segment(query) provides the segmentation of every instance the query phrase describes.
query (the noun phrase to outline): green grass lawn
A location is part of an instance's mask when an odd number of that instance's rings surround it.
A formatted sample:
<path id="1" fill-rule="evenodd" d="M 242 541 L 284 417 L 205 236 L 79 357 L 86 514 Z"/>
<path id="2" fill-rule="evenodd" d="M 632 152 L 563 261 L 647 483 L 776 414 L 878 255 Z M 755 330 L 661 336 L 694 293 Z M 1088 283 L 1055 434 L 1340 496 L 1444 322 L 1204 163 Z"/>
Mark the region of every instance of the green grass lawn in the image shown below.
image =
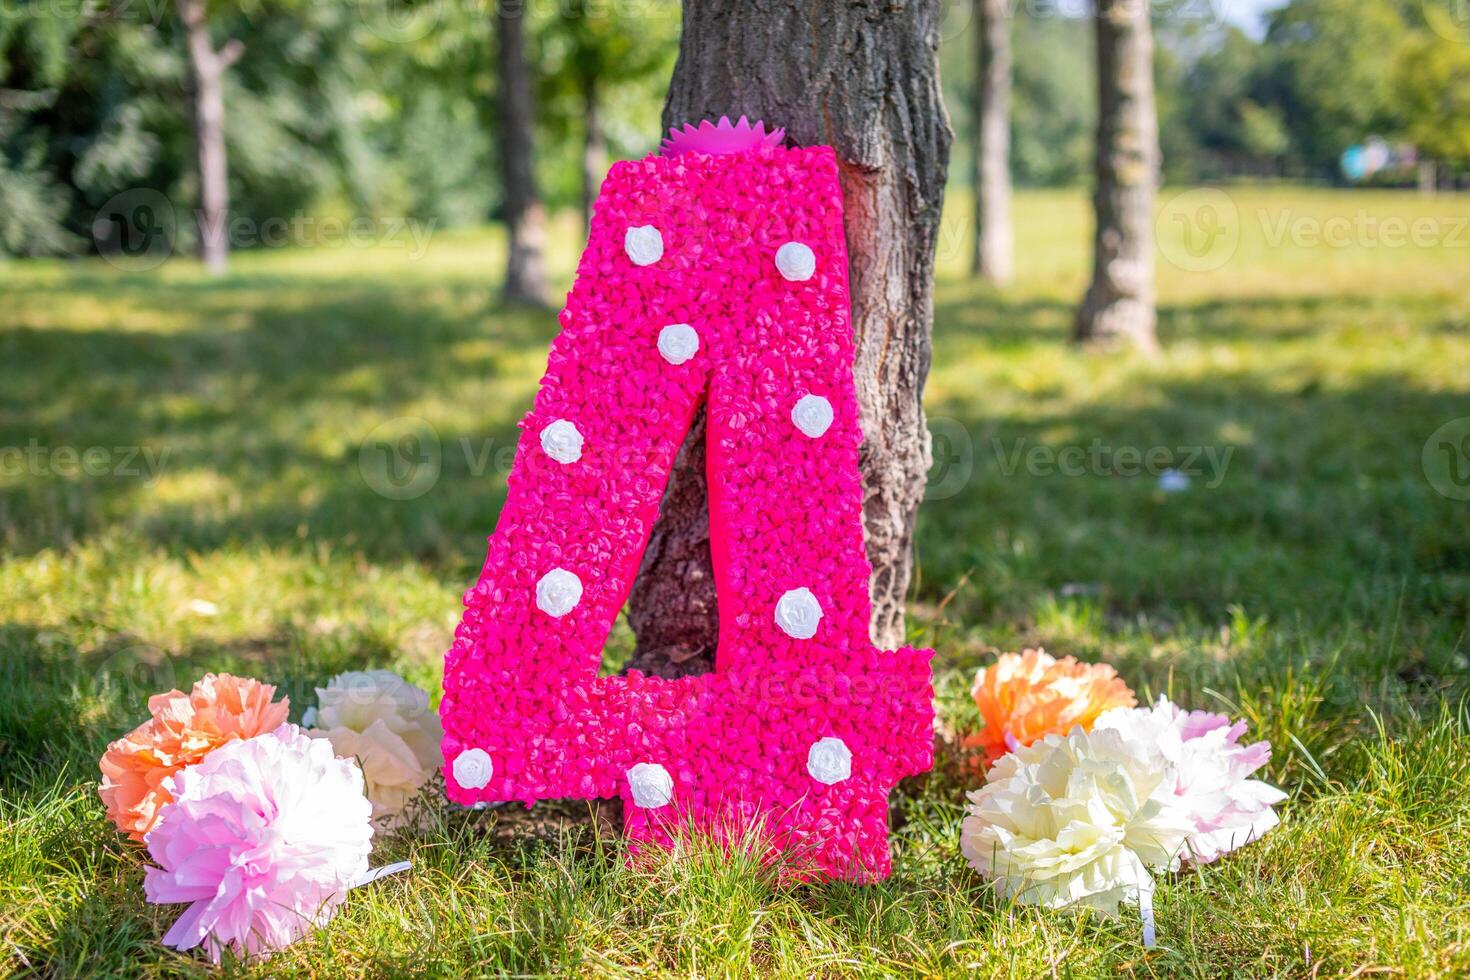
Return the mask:
<path id="1" fill-rule="evenodd" d="M 415 871 L 357 892 L 333 925 L 253 971 L 257 974 L 688 973 L 1233 976 L 1464 975 L 1470 971 L 1470 722 L 1465 705 L 1470 604 L 1470 505 L 1435 490 L 1458 486 L 1423 461 L 1432 432 L 1470 413 L 1470 198 L 1281 189 L 1161 199 L 1161 359 L 1081 354 L 1065 344 L 1072 306 L 1086 282 L 1088 217 L 1081 193 L 1022 194 L 1018 201 L 1019 281 L 1001 292 L 966 281 L 967 207 L 954 200 L 941 242 L 933 372 L 927 389 L 937 463 L 919 529 L 912 639 L 938 648 L 936 685 L 947 744 L 977 724 L 967 684 L 995 652 L 1030 645 L 1115 664 L 1137 691 L 1240 714 L 1276 747 L 1269 777 L 1291 793 L 1279 831 L 1216 865 L 1165 879 L 1157 896 L 1161 949 L 1142 951 L 1136 921 L 1041 913 L 997 900 L 964 865 L 955 842 L 965 793 L 977 780 L 956 750 L 894 794 L 895 876 L 883 885 L 773 888 L 756 867 L 700 852 L 634 870 L 579 803 L 468 814 L 429 799 L 421 827 L 382 842 L 373 863 L 411 858 Z M 400 249 L 297 249 L 238 255 L 230 278 L 211 282 L 189 261 L 131 274 L 98 261 L 0 265 L 0 893 L 0 971 L 75 974 L 202 972 L 202 962 L 156 944 L 176 912 L 142 902 L 142 853 L 111 830 L 96 795 L 96 761 L 107 742 L 142 719 L 146 696 L 223 668 L 278 682 L 299 718 L 316 684 L 342 669 L 388 666 L 437 691 L 441 658 L 502 499 L 509 450 L 540 373 L 555 318 L 494 308 L 502 239 L 493 231 L 439 232 L 420 259 Z M 419 494 L 398 500 L 368 448 L 409 431 L 438 451 Z M 565 287 L 579 250 L 575 224 L 558 225 L 553 271 Z M 1145 464 L 1193 471 L 1188 491 L 1166 495 Z M 1204 237 L 1209 206 L 1239 235 Z M 607 654 L 615 664 L 632 642 L 620 626 Z"/>

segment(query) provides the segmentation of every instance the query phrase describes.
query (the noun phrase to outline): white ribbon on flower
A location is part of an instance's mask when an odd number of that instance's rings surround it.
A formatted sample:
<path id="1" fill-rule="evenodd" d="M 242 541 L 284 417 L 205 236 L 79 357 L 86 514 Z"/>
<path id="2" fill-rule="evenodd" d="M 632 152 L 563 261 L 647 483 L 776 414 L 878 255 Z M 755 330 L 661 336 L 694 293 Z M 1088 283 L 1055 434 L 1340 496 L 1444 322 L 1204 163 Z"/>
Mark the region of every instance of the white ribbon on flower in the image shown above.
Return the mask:
<path id="1" fill-rule="evenodd" d="M 1154 888 L 1151 881 L 1139 886 L 1136 891 L 1142 925 L 1142 935 L 1144 948 L 1156 948 L 1156 932 L 1153 899 Z"/>
<path id="2" fill-rule="evenodd" d="M 357 878 L 348 886 L 349 890 L 364 886 L 384 877 L 412 869 L 411 861 L 402 861 L 369 870 Z"/>

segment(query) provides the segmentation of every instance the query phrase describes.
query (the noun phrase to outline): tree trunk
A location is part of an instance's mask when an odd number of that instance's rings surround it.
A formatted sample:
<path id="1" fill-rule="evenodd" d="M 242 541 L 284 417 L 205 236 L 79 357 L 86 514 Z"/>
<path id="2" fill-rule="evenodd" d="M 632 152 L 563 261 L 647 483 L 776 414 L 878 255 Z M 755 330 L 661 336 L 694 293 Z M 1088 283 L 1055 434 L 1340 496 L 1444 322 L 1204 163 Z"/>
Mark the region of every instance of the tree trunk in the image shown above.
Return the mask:
<path id="1" fill-rule="evenodd" d="M 1148 352 L 1156 351 L 1153 237 L 1153 209 L 1159 169 L 1159 151 L 1152 71 L 1152 42 L 1148 4 L 1130 0 L 1096 0 L 1096 62 L 1098 85 L 1098 120 L 1094 194 L 1095 224 L 1093 278 L 1076 316 L 1075 340 L 1109 345 L 1127 344 Z"/>
<path id="2" fill-rule="evenodd" d="M 1432 195 L 1436 193 L 1438 185 L 1436 160 L 1422 159 L 1418 162 L 1417 171 L 1417 184 L 1420 194 Z"/>
<path id="3" fill-rule="evenodd" d="M 585 134 L 582 162 L 582 200 L 581 204 L 584 226 L 590 226 L 593 203 L 608 165 L 606 143 L 601 120 L 597 79 L 595 75 L 586 75 L 582 81 L 582 98 L 584 110 Z"/>
<path id="4" fill-rule="evenodd" d="M 977 232 L 972 271 L 981 278 L 1000 284 L 1009 282 L 1013 275 L 1014 250 L 1011 217 L 1011 184 L 1009 167 L 1010 135 L 1009 105 L 1011 82 L 1010 26 L 1008 0 L 977 0 L 979 23 L 975 32 L 978 46 L 973 106 L 976 123 L 974 158 L 975 221 Z"/>
<path id="5" fill-rule="evenodd" d="M 233 39 L 217 51 L 210 40 L 204 0 L 178 0 L 178 10 L 184 27 L 190 68 L 189 95 L 193 104 L 193 129 L 199 185 L 199 255 L 211 275 L 222 275 L 227 271 L 229 250 L 228 233 L 229 190 L 224 121 L 223 75 L 243 52 L 243 46 Z"/>
<path id="6" fill-rule="evenodd" d="M 524 48 L 524 22 L 527 6 L 520 0 L 500 0 L 497 10 L 498 38 L 497 48 L 500 97 L 500 129 L 499 138 L 503 185 L 503 212 L 508 232 L 508 254 L 503 296 L 508 302 L 544 304 L 546 289 L 543 261 L 546 216 L 538 192 L 533 169 L 534 121 L 533 91 Z"/>
<path id="7" fill-rule="evenodd" d="M 664 111 L 664 127 L 741 114 L 786 128 L 788 141 L 800 145 L 832 144 L 838 153 L 844 192 L 853 320 L 856 334 L 855 378 L 865 438 L 861 455 L 867 552 L 872 565 L 873 639 L 881 648 L 897 647 L 904 638 L 904 601 L 912 571 L 912 534 L 930 460 L 930 442 L 920 401 L 931 354 L 933 263 L 952 133 L 941 101 L 937 60 L 940 0 L 684 0 L 680 50 Z M 639 642 L 630 666 L 669 676 L 712 669 L 717 632 L 717 611 L 709 554 L 702 416 L 685 442 L 631 598 L 630 621 Z"/>

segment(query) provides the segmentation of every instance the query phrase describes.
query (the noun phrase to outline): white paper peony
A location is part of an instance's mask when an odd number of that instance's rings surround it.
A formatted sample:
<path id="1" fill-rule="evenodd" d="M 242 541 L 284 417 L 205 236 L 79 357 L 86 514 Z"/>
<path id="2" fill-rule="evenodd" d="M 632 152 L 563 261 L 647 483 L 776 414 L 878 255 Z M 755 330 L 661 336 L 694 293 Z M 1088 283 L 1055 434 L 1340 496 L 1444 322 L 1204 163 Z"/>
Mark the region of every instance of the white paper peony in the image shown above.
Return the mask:
<path id="1" fill-rule="evenodd" d="M 1192 825 L 1184 857 L 1197 863 L 1207 863 L 1260 837 L 1276 826 L 1280 819 L 1271 807 L 1287 798 L 1284 792 L 1262 781 L 1248 778 L 1270 759 L 1270 745 L 1265 741 L 1247 745 L 1238 744 L 1247 726 L 1242 722 L 1232 724 L 1228 716 L 1200 711 L 1185 711 L 1161 696 L 1154 706 L 1109 710 L 1099 717 L 1094 730 L 1114 730 L 1128 741 L 1152 744 L 1179 774 L 1175 787 L 1176 802 Z"/>
<path id="2" fill-rule="evenodd" d="M 365 672 L 346 672 L 331 679 L 326 687 L 317 688 L 318 705 L 305 711 L 303 722 L 312 737 L 329 739 L 336 756 L 357 759 L 362 769 L 375 822 L 382 828 L 400 824 L 406 805 L 443 761 L 439 745 L 444 735 L 437 712 L 430 705 L 428 693 L 388 670 Z"/>
<path id="3" fill-rule="evenodd" d="M 1130 740 L 1114 730 L 1085 732 L 1076 727 L 1068 736 L 1052 735 L 1002 757 L 990 771 L 986 786 L 971 793 L 961 832 L 961 849 L 968 862 L 1008 897 L 1049 908 L 1090 907 L 1115 915 L 1120 902 L 1147 902 L 1153 886 L 1150 871 L 1176 869 L 1192 826 L 1175 793 L 1177 774 L 1150 744 Z"/>

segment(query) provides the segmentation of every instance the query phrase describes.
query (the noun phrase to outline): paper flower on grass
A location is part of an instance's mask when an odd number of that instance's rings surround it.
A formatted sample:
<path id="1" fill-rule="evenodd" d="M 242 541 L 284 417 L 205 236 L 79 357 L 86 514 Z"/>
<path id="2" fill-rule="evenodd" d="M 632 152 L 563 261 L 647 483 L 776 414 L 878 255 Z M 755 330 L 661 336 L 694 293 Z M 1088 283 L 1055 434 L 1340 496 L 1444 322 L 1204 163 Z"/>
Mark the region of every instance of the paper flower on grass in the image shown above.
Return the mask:
<path id="1" fill-rule="evenodd" d="M 263 955 L 283 947 L 330 920 L 351 886 L 366 878 L 372 830 L 361 772 L 353 762 L 336 757 L 329 742 L 309 738 L 294 725 L 283 725 L 276 732 L 222 746 L 198 763 L 165 781 L 174 801 L 163 809 L 157 826 L 146 836 L 149 853 L 158 866 L 146 869 L 144 889 L 150 903 L 190 903 L 162 940 L 181 951 L 202 945 L 215 963 L 227 947 L 242 957 Z"/>
<path id="2" fill-rule="evenodd" d="M 984 749 L 987 767 L 1009 751 L 1027 746 L 1049 734 L 1067 734 L 1077 725 L 1089 730 L 1098 717 L 1109 709 L 1136 705 L 1134 694 L 1110 666 L 1084 664 L 1069 656 L 1059 660 L 1039 649 L 1027 649 L 1019 654 L 1008 652 L 978 674 L 971 693 L 985 722 L 984 729 L 967 741 Z"/>
<path id="3" fill-rule="evenodd" d="M 969 804 L 961 830 L 961 850 L 968 862 L 1006 897 L 1049 908 L 1090 907 L 1115 915 L 1120 902 L 1146 900 L 1153 888 L 1151 872 L 1176 868 L 1193 824 L 1177 793 L 1177 774 L 1158 751 L 1115 730 L 1084 731 L 1079 727 L 1066 736 L 1053 734 L 1002 757 L 990 771 L 987 785 L 968 794 Z"/>
<path id="4" fill-rule="evenodd" d="M 175 690 L 149 698 L 150 720 L 109 745 L 99 764 L 103 776 L 100 791 L 109 819 L 123 832 L 138 841 L 157 823 L 159 809 L 172 799 L 166 781 L 184 767 L 201 761 L 212 751 L 229 742 L 272 731 L 286 720 L 289 705 L 287 699 L 272 703 L 275 687 L 250 679 L 210 673 L 197 682 L 188 695 Z"/>
<path id="5" fill-rule="evenodd" d="M 1176 771 L 1175 797 L 1192 825 L 1184 857 L 1197 863 L 1208 863 L 1231 851 L 1257 839 L 1277 825 L 1279 819 L 1272 807 L 1286 798 L 1286 793 L 1262 781 L 1248 778 L 1268 762 L 1272 749 L 1267 741 L 1242 746 L 1239 741 L 1246 728 L 1245 722 L 1232 723 L 1226 715 L 1197 711 L 1186 711 L 1161 696 L 1153 707 L 1109 710 L 1097 720 L 1095 731 L 1114 730 L 1130 742 L 1152 744 Z"/>
<path id="6" fill-rule="evenodd" d="M 357 759 L 362 768 L 375 821 L 384 828 L 400 824 L 406 805 L 442 763 L 440 743 L 444 734 L 438 715 L 430 706 L 428 693 L 388 670 L 349 672 L 333 677 L 326 687 L 317 688 L 318 706 L 307 710 L 302 722 L 311 727 L 310 736 L 328 739 L 338 756 Z"/>

